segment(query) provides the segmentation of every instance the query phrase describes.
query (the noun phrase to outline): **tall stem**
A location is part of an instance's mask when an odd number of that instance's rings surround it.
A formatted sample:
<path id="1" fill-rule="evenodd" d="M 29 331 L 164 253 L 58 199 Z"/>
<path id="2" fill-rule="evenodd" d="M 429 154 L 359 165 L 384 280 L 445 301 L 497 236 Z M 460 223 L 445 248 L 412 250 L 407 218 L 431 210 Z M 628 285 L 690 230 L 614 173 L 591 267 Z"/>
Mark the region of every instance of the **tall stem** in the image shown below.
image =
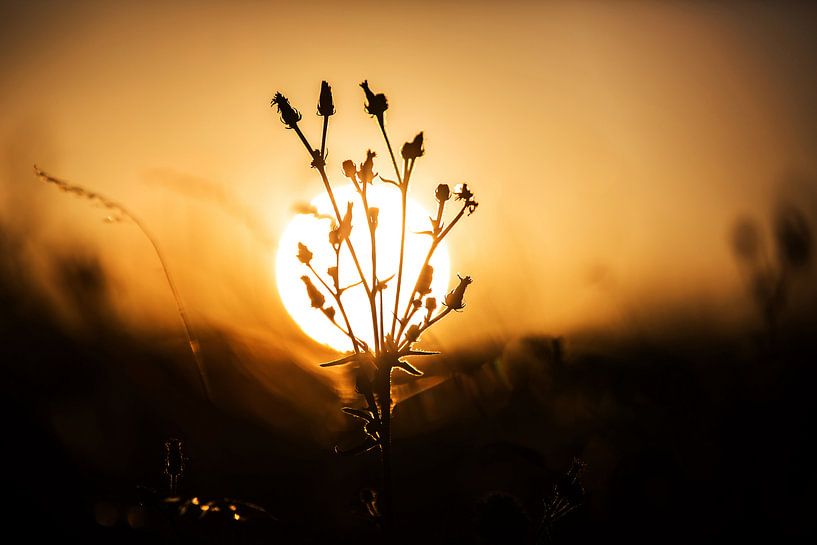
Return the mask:
<path id="1" fill-rule="evenodd" d="M 407 203 L 407 195 L 408 185 L 413 167 L 414 161 L 412 160 L 410 167 L 407 159 L 404 163 L 405 177 L 405 182 L 400 184 L 401 196 L 401 237 L 399 257 L 398 274 L 391 332 L 393 339 L 395 333 L 399 304 L 399 300 L 401 291 L 404 260 L 406 229 Z M 395 343 L 400 339 L 395 338 Z"/>
<path id="2" fill-rule="evenodd" d="M 394 169 L 398 179 L 398 181 L 402 186 L 402 178 L 393 152 L 392 147 L 385 128 L 385 124 L 384 119 L 382 116 L 378 116 L 378 123 L 381 129 L 382 134 L 387 145 L 388 150 L 393 164 Z"/>
<path id="3" fill-rule="evenodd" d="M 381 440 L 382 481 L 381 502 L 384 525 L 387 538 L 389 537 L 392 529 L 392 490 L 391 467 L 391 432 L 390 428 L 391 412 L 391 363 L 383 361 L 380 368 L 380 390 L 378 395 L 380 404 Z"/>
<path id="4" fill-rule="evenodd" d="M 297 125 L 293 125 L 293 128 L 300 139 L 313 159 L 313 164 L 319 172 L 333 207 L 338 223 L 342 223 L 342 217 L 326 173 L 325 166 L 322 162 L 316 162 L 316 150 L 311 149 L 311 146 L 303 133 Z M 373 329 L 376 354 L 379 353 L 379 347 L 376 309 L 371 287 L 370 287 L 364 274 L 350 238 L 348 236 L 345 240 L 369 300 Z M 319 159 L 323 160 L 322 155 Z"/>
<path id="5" fill-rule="evenodd" d="M 321 157 L 324 161 L 326 159 L 325 150 L 326 138 L 328 126 L 329 117 L 324 115 L 323 122 L 322 136 L 321 145 L 321 152 L 320 150 Z"/>

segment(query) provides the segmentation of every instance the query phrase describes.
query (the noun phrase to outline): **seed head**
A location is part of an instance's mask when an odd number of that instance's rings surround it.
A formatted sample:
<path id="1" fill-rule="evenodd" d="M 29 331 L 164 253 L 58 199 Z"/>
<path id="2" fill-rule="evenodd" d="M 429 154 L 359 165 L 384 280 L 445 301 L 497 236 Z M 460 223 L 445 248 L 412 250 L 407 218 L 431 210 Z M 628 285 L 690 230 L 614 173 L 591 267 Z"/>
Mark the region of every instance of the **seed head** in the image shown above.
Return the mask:
<path id="1" fill-rule="evenodd" d="M 277 106 L 277 110 L 280 115 L 281 121 L 290 129 L 294 128 L 302 118 L 302 116 L 298 110 L 291 106 L 288 99 L 279 92 L 277 92 L 271 102 L 271 106 Z"/>

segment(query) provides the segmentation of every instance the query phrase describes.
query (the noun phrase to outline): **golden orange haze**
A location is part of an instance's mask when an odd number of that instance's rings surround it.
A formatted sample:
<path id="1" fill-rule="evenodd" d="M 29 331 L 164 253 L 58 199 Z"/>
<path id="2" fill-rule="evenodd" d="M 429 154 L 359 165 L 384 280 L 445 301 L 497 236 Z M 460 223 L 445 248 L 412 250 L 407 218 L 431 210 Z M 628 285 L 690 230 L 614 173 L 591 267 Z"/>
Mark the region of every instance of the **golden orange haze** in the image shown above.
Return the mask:
<path id="1" fill-rule="evenodd" d="M 320 124 L 314 113 L 321 78 L 332 83 L 338 112 L 331 122 L 328 148 L 331 172 L 347 157 L 361 161 L 368 146 L 379 152 L 378 171 L 389 172 L 376 124 L 363 113 L 362 79 L 389 96 L 388 126 L 397 145 L 425 130 L 427 155 L 418 162 L 412 195 L 430 207 L 436 183 L 468 181 L 482 206 L 450 239 L 453 270 L 475 277 L 466 312 L 441 325 L 434 338 L 447 346 L 530 331 L 559 333 L 636 321 L 638 316 L 681 304 L 704 304 L 730 317 L 744 290 L 727 244 L 728 229 L 740 211 L 765 216 L 786 172 L 815 173 L 816 11 L 800 3 L 778 11 L 765 4 L 663 2 L 399 3 L 312 2 L 272 5 L 250 2 L 199 3 L 55 2 L 5 6 L 0 31 L 0 136 L 2 159 L 0 218 L 25 233 L 31 264 L 41 264 L 49 252 L 71 252 L 74 244 L 92 246 L 113 273 L 113 290 L 120 314 L 135 325 L 162 323 L 177 327 L 173 305 L 148 244 L 132 226 L 102 224 L 105 213 L 33 180 L 30 164 L 123 201 L 144 220 L 164 246 L 193 319 L 289 337 L 298 330 L 284 314 L 273 283 L 274 244 L 290 216 L 293 202 L 310 200 L 322 188 L 295 136 L 282 127 L 268 103 L 276 89 L 283 91 L 304 114 L 303 128 L 317 141 Z"/>

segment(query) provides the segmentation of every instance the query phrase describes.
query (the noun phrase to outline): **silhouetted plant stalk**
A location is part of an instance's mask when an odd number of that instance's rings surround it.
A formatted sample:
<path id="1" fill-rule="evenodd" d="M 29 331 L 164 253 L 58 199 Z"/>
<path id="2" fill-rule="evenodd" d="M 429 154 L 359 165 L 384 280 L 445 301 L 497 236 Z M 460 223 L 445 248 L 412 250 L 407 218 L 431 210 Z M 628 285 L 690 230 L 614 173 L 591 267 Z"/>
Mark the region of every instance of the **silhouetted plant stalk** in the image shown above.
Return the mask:
<path id="1" fill-rule="evenodd" d="M 436 188 L 437 211 L 428 230 L 420 233 L 431 237 L 431 243 L 405 308 L 400 309 L 405 250 L 407 201 L 409 184 L 416 160 L 424 155 L 422 132 L 402 147 L 403 169 L 399 167 L 386 130 L 385 119 L 388 103 L 384 94 L 372 92 L 366 80 L 361 85 L 366 97 L 365 111 L 376 118 L 388 150 L 397 181 L 387 179 L 374 172 L 375 152 L 367 151 L 365 161 L 357 165 L 350 159 L 342 163 L 342 174 L 350 180 L 360 198 L 367 224 L 371 245 L 371 277 L 364 274 L 351 239 L 353 202 L 348 202 L 345 214 L 341 213 L 326 172 L 326 137 L 329 117 L 335 113 L 330 86 L 324 81 L 321 85 L 318 115 L 324 118 L 320 150 L 313 148 L 299 126 L 302 116 L 279 91 L 270 103 L 276 107 L 285 126 L 295 132 L 309 154 L 311 166 L 319 172 L 335 213 L 330 226 L 329 241 L 335 253 L 335 266 L 327 269 L 328 281 L 312 265 L 313 252 L 300 242 L 298 258 L 310 274 L 302 277 L 312 307 L 318 310 L 350 339 L 351 353 L 320 366 L 327 367 L 349 364 L 355 365 L 356 391 L 364 398 L 364 408 L 344 407 L 342 411 L 363 422 L 364 441 L 353 449 L 343 450 L 336 447 L 337 453 L 349 455 L 380 449 L 383 477 L 379 508 L 374 509 L 389 527 L 392 514 L 391 469 L 391 375 L 394 368 L 417 377 L 423 375 L 406 358 L 438 354 L 414 348 L 423 333 L 452 312 L 464 309 L 464 293 L 471 282 L 471 277 L 460 277 L 458 284 L 440 303 L 431 294 L 433 271 L 430 262 L 441 242 L 466 213 L 471 214 L 478 205 L 466 183 L 458 185 L 453 192 L 445 183 Z M 368 187 L 378 178 L 397 187 L 401 195 L 401 227 L 398 270 L 385 278 L 378 273 L 376 233 L 381 210 L 368 204 Z M 360 284 L 366 292 L 372 321 L 373 346 L 368 346 L 352 329 L 342 294 Z M 340 253 L 343 245 L 348 248 L 360 280 L 351 286 L 340 287 L 339 280 Z M 444 222 L 446 203 L 453 197 L 462 205 L 448 224 Z M 397 280 L 392 312 L 391 301 L 385 306 L 384 290 L 395 275 Z M 392 313 L 390 328 L 385 327 L 384 307 Z M 419 321 L 414 318 L 422 307 L 424 315 Z M 327 303 L 325 292 L 334 300 L 334 306 Z M 335 306 L 344 320 L 339 323 Z M 323 293 L 313 280 L 323 287 Z"/>
<path id="2" fill-rule="evenodd" d="M 98 193 L 51 176 L 34 165 L 34 174 L 44 182 L 54 185 L 62 191 L 100 204 L 105 208 L 120 215 L 109 217 L 105 221 L 121 221 L 122 218 L 126 218 L 133 222 L 150 243 L 165 275 L 165 279 L 175 301 L 178 315 L 183 326 L 186 341 L 194 361 L 202 390 L 208 400 L 212 401 L 211 391 L 201 358 L 199 344 L 192 331 L 184 305 L 162 251 L 156 239 L 137 216 L 130 212 L 125 206 Z"/>

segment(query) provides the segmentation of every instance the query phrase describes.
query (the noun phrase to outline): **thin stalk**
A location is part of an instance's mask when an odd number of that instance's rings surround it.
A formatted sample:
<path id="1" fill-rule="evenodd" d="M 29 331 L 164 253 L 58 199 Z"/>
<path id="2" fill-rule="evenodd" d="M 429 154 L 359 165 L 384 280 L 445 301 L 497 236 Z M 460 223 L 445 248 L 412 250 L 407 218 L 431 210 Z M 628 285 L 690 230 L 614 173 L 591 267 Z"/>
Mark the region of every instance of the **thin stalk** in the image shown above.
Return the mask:
<path id="1" fill-rule="evenodd" d="M 421 273 L 428 265 L 437 247 L 460 219 L 464 214 L 468 206 L 466 202 L 456 216 L 440 234 L 435 236 L 421 268 Z M 406 307 L 396 339 L 398 342 L 401 335 L 402 335 L 408 324 L 409 313 L 412 308 L 412 300 L 418 289 L 420 280 L 419 274 L 418 278 L 413 289 Z M 438 210 L 438 222 L 441 218 L 441 207 Z"/>
<path id="2" fill-rule="evenodd" d="M 331 288 L 315 270 L 311 264 L 307 264 L 308 268 L 335 300 L 343 318 L 347 329 L 345 331 L 335 320 L 331 320 L 343 333 L 350 337 L 353 344 L 355 353 L 359 353 L 358 342 L 354 334 L 344 307 L 340 298 L 340 294 Z"/>
<path id="3" fill-rule="evenodd" d="M 447 307 L 439 313 L 432 319 L 422 326 L 420 328 L 418 332 L 418 336 L 449 314 L 453 310 L 449 307 Z M 401 356 L 406 355 L 407 350 L 410 348 L 409 343 L 404 340 L 399 347 L 398 352 Z"/>
<path id="4" fill-rule="evenodd" d="M 367 224 L 370 236 L 372 271 L 372 285 L 371 302 L 373 306 L 378 293 L 380 291 L 381 305 L 379 331 L 376 322 L 373 326 L 375 330 L 376 347 L 383 347 L 384 337 L 382 311 L 382 290 L 379 290 L 377 275 L 377 258 L 375 229 L 370 217 L 370 210 L 367 197 L 367 183 L 363 181 L 362 187 L 359 191 L 362 201 Z M 376 315 L 376 311 L 372 305 L 372 312 Z"/>
<path id="5" fill-rule="evenodd" d="M 402 187 L 402 178 L 393 152 L 392 147 L 385 128 L 385 124 L 384 119 L 382 116 L 378 116 L 378 123 L 381 129 L 382 134 L 387 145 L 387 148 L 389 152 L 398 181 Z"/>
<path id="6" fill-rule="evenodd" d="M 391 467 L 391 431 L 390 427 L 391 413 L 391 366 L 390 362 L 384 362 L 381 368 L 379 400 L 380 404 L 381 439 L 380 443 L 383 477 L 382 490 L 382 513 L 387 538 L 391 532 L 392 520 L 392 490 Z"/>
<path id="7" fill-rule="evenodd" d="M 202 389 L 208 401 L 212 402 L 211 391 L 199 350 L 199 343 L 195 338 L 190 325 L 184 305 L 164 256 L 157 241 L 140 219 L 128 210 L 125 206 L 102 195 L 84 188 L 53 177 L 41 170 L 35 164 L 34 169 L 35 175 L 48 183 L 55 185 L 63 191 L 101 203 L 105 207 L 118 212 L 132 221 L 148 240 L 151 245 L 164 273 L 166 280 L 175 302 L 180 320 L 183 326 L 186 341 L 194 360 Z"/>
<path id="8" fill-rule="evenodd" d="M 368 284 L 351 241 L 347 236 L 346 243 L 364 287 L 369 301 L 373 327 L 376 353 L 379 353 L 380 347 L 378 340 L 378 334 L 376 310 L 372 290 Z M 326 173 L 324 165 L 319 163 L 315 165 L 319 172 L 332 205 L 339 225 L 342 221 L 342 217 Z M 293 128 L 306 148 L 311 157 L 315 160 L 315 152 L 298 126 L 294 124 Z"/>
<path id="9" fill-rule="evenodd" d="M 324 116 L 323 121 L 322 135 L 320 156 L 324 160 L 326 159 L 325 150 L 326 139 L 328 126 L 329 116 Z"/>
<path id="10" fill-rule="evenodd" d="M 405 182 L 400 184 L 401 196 L 401 238 L 399 256 L 398 274 L 391 332 L 393 339 L 395 333 L 399 304 L 399 300 L 402 284 L 406 230 L 407 202 L 407 195 L 408 185 L 415 160 L 412 160 L 410 166 L 407 158 L 404 162 L 404 169 L 406 173 Z M 395 342 L 399 340 L 395 338 Z"/>

